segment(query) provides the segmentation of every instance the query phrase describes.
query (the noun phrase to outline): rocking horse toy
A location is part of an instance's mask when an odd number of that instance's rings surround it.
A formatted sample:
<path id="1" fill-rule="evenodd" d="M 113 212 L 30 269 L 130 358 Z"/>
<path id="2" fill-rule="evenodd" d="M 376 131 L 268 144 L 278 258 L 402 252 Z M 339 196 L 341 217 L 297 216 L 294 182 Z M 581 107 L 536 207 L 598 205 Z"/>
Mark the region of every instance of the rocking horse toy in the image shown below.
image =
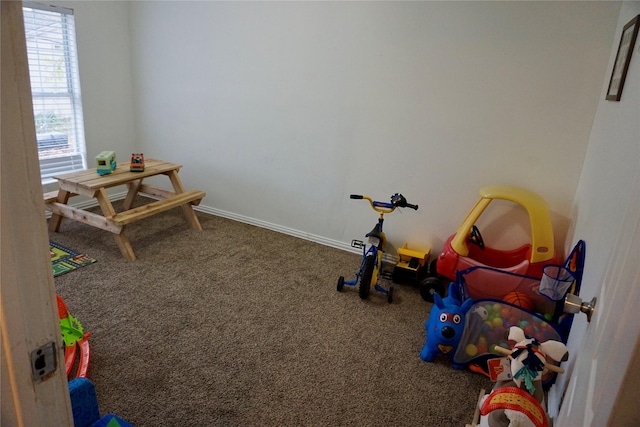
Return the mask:
<path id="1" fill-rule="evenodd" d="M 521 328 L 514 326 L 509 329 L 508 339 L 517 343 L 511 350 L 496 345 L 496 352 L 504 354 L 508 357 L 508 367 L 496 384 L 490 394 L 481 398 L 479 406 L 479 415 L 486 417 L 479 425 L 474 418 L 473 426 L 506 427 L 549 427 L 549 421 L 544 402 L 544 392 L 542 388 L 542 374 L 548 371 L 563 373 L 563 369 L 548 361 L 562 362 L 568 360 L 568 351 L 565 345 L 558 341 L 551 340 L 541 343 L 534 338 L 527 337 Z"/>

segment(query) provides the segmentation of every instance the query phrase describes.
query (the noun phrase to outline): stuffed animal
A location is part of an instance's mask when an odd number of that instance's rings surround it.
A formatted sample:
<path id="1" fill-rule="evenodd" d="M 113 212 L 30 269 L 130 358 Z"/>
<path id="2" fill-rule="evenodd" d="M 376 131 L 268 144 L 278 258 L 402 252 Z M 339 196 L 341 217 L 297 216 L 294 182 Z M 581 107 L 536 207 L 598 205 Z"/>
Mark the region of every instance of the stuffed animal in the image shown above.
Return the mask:
<path id="1" fill-rule="evenodd" d="M 433 362 L 437 355 L 443 355 L 449 357 L 452 361 L 463 332 L 465 323 L 464 320 L 466 313 L 473 304 L 473 299 L 468 299 L 463 302 L 459 299 L 457 288 L 454 283 L 450 283 L 447 297 L 443 298 L 436 292 L 434 295 L 434 304 L 430 312 L 429 318 L 425 323 L 426 334 L 427 336 L 425 344 L 420 354 L 420 358 L 427 362 Z M 458 364 L 454 362 L 453 367 L 457 369 L 463 369 L 465 364 Z"/>
<path id="2" fill-rule="evenodd" d="M 568 360 L 568 349 L 562 342 L 551 340 L 541 343 L 534 338 L 526 337 L 524 332 L 521 328 L 514 326 L 509 329 L 508 340 L 518 342 L 511 351 L 506 349 L 500 351 L 509 355 L 510 363 L 511 379 L 497 382 L 493 389 L 492 393 L 488 395 L 481 407 L 480 413 L 488 416 L 488 426 L 493 427 L 527 427 L 531 426 L 544 427 L 549 425 L 544 403 L 544 395 L 541 378 L 544 370 L 551 370 L 562 374 L 563 370 L 555 365 L 547 364 L 547 358 L 558 362 Z"/>

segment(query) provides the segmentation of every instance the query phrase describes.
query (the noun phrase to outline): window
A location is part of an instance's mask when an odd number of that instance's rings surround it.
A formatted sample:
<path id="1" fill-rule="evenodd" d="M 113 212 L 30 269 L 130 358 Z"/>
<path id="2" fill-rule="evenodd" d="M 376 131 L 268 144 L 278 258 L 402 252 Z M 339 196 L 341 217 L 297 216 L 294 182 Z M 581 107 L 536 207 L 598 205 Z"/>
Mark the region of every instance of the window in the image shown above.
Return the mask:
<path id="1" fill-rule="evenodd" d="M 77 57 L 73 10 L 64 8 L 29 2 L 23 2 L 23 10 L 36 133 L 42 183 L 50 181 L 53 175 L 86 169 L 86 156 L 83 120 Z"/>

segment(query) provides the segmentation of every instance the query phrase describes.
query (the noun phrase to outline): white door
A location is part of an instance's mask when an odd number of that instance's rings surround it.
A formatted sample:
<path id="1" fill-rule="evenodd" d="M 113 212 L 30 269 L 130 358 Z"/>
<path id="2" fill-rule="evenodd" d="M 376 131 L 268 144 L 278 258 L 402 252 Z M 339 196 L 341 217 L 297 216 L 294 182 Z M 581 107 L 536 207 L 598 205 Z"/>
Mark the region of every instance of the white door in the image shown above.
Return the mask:
<path id="1" fill-rule="evenodd" d="M 27 62 L 25 37 L 22 16 L 22 2 L 1 1 L 2 72 L 1 77 L 1 213 L 1 286 L 0 290 L 1 360 L 2 407 L 0 424 L 8 426 L 73 426 L 53 282 L 41 186 Z M 34 379 L 31 353 L 47 343 L 55 343 L 57 363 L 43 363 L 39 356 L 35 358 L 38 374 L 47 372 L 47 365 L 58 368 L 45 379 Z"/>
<path id="2" fill-rule="evenodd" d="M 570 353 L 567 373 L 560 376 L 557 383 L 550 392 L 550 412 L 561 403 L 556 426 L 625 426 L 640 425 L 640 387 L 638 383 L 640 356 L 640 73 L 640 40 L 636 43 L 620 102 L 608 101 L 604 99 L 624 25 L 640 13 L 640 2 L 622 2 L 617 31 L 612 42 L 612 50 L 605 83 L 592 128 L 586 157 L 575 200 L 575 237 L 586 241 L 586 259 L 581 294 L 583 300 L 590 301 L 593 296 L 598 298 L 592 321 L 588 324 L 585 314 L 576 314 L 568 344 Z"/>
<path id="3" fill-rule="evenodd" d="M 575 364 L 568 373 L 570 377 L 556 426 L 603 426 L 608 425 L 623 426 L 640 424 L 640 410 L 638 406 L 640 386 L 630 378 L 625 384 L 625 376 L 630 373 L 639 374 L 633 369 L 640 355 L 638 351 L 638 311 L 640 307 L 640 270 L 637 265 L 640 252 L 640 200 L 636 195 L 636 202 L 633 211 L 627 212 L 626 221 L 621 227 L 629 231 L 620 236 L 618 243 L 611 253 L 610 267 L 605 276 L 605 283 L 601 284 L 597 305 L 591 323 L 586 326 L 586 315 L 578 314 L 574 321 L 574 327 L 584 330 L 582 347 L 576 355 Z M 582 297 L 590 301 L 592 295 L 588 289 L 583 289 Z"/>

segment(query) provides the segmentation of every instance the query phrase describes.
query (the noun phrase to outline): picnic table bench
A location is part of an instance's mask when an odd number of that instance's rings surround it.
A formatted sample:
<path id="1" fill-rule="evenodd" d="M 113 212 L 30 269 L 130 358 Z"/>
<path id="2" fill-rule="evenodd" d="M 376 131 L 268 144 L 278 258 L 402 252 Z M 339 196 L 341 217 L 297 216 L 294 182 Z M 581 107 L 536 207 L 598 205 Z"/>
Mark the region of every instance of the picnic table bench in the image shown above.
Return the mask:
<path id="1" fill-rule="evenodd" d="M 63 218 L 71 219 L 114 233 L 115 240 L 123 256 L 131 261 L 136 259 L 134 252 L 124 230 L 126 225 L 178 206 L 182 208 L 185 218 L 192 229 L 201 231 L 202 228 L 192 206 L 197 205 L 206 196 L 205 192 L 197 190 L 185 190 L 178 174 L 182 165 L 146 158 L 144 172 L 130 172 L 129 163 L 121 163 L 108 175 L 98 175 L 96 168 L 53 177 L 59 182 L 59 190 L 44 193 L 45 207 L 53 213 L 49 223 L 49 231 L 58 232 Z M 70 197 L 80 195 L 96 198 L 103 214 L 97 214 L 68 204 Z M 105 189 L 125 184 L 129 188 L 123 204 L 124 211 L 116 212 Z M 168 190 L 143 183 L 143 178 L 164 175 L 168 176 L 174 189 Z M 138 193 L 158 199 L 154 202 L 133 208 L 133 203 Z"/>

